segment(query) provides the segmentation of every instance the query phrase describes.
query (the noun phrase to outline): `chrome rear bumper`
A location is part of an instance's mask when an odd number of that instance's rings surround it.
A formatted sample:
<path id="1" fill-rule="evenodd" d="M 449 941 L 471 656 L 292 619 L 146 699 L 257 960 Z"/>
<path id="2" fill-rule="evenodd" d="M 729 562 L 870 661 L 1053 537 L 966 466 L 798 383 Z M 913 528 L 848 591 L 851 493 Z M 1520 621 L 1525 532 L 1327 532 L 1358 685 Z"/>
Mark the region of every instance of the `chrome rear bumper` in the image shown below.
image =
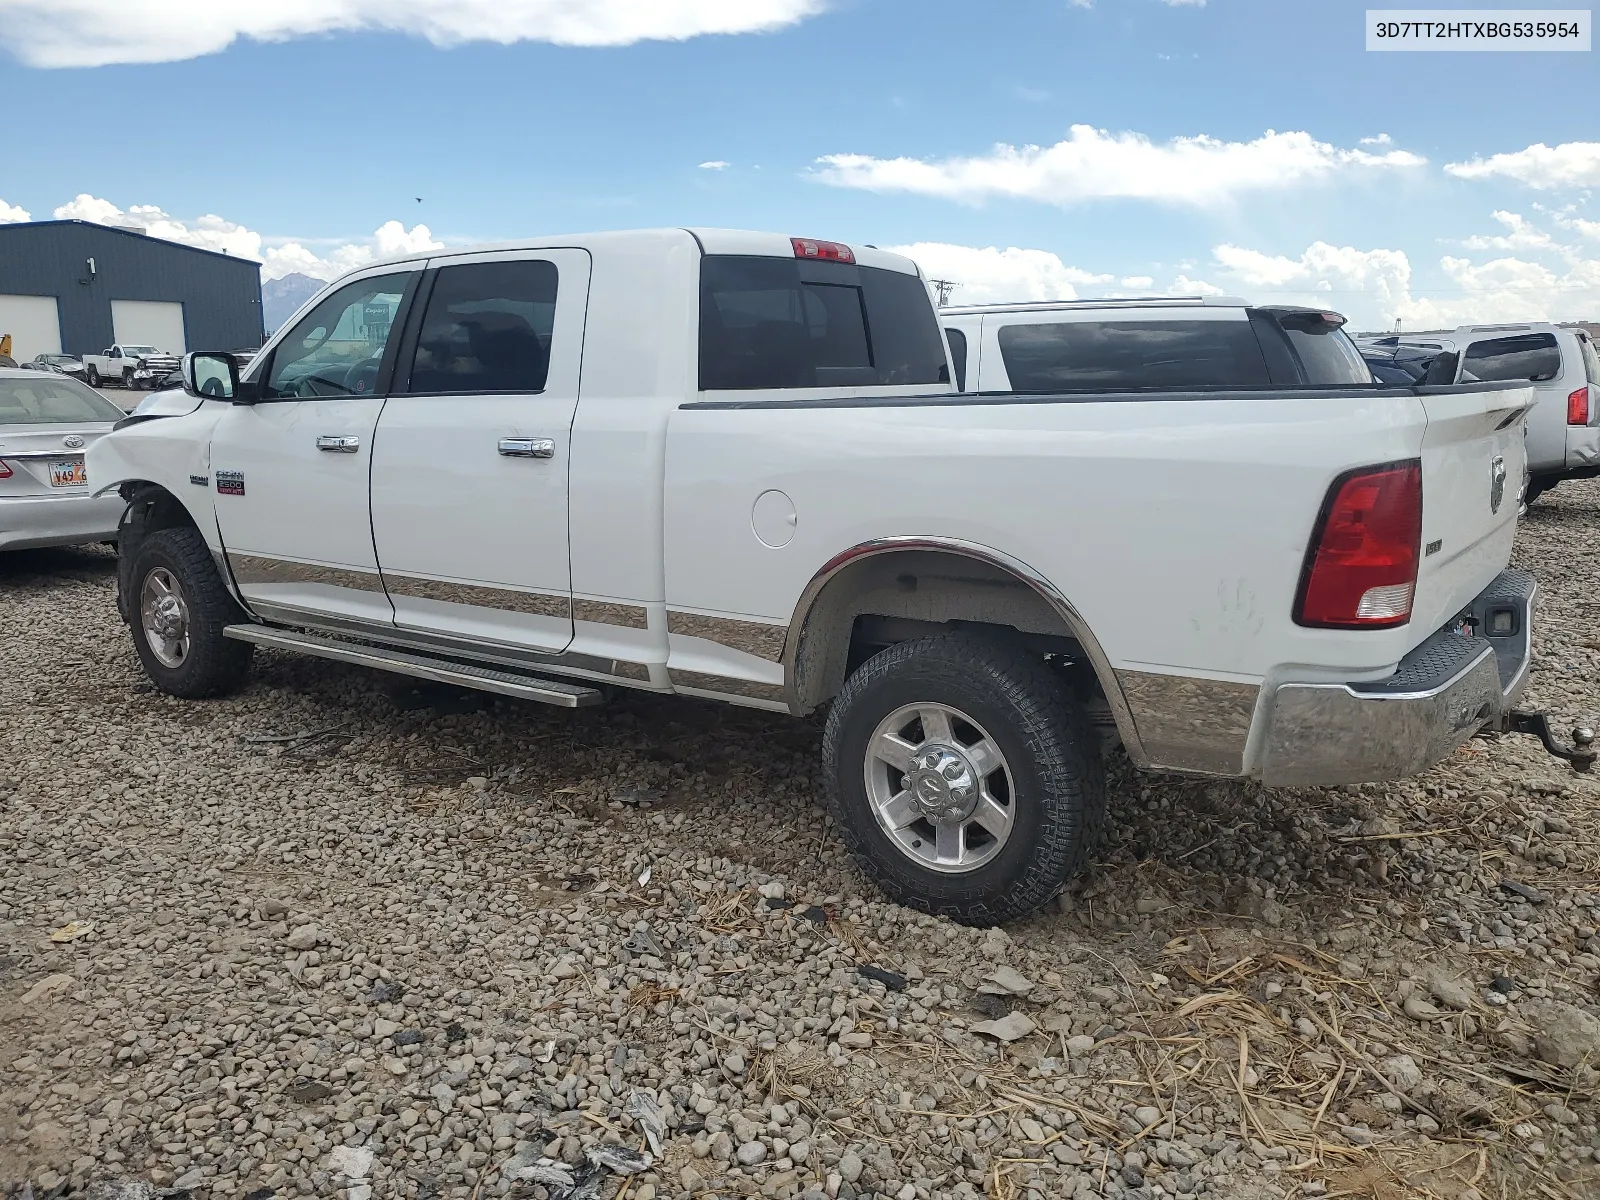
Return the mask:
<path id="1" fill-rule="evenodd" d="M 1390 780 L 1419 773 L 1446 757 L 1485 726 L 1499 727 L 1520 699 L 1528 674 L 1536 581 L 1524 571 L 1504 571 L 1462 614 L 1475 628 L 1471 636 L 1454 631 L 1459 622 L 1437 632 L 1405 657 L 1389 679 L 1360 683 L 1289 683 L 1278 686 L 1270 702 L 1260 776 L 1268 785 L 1322 785 Z"/>

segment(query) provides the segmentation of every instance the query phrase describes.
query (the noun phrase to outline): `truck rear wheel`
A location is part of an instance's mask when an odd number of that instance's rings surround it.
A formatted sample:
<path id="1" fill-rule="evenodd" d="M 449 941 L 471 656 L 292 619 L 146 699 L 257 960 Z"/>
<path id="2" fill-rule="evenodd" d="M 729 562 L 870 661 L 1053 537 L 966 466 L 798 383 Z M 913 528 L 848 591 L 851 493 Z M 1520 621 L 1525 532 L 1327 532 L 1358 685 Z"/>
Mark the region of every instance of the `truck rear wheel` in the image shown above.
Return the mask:
<path id="1" fill-rule="evenodd" d="M 1085 863 L 1102 824 L 1105 802 L 1104 772 L 1093 732 L 1081 707 L 1040 659 L 1001 641 L 961 635 L 896 644 L 865 662 L 848 680 L 829 711 L 823 749 L 832 809 L 845 841 L 860 866 L 895 902 L 981 927 L 1023 916 L 1045 904 Z"/>
<path id="2" fill-rule="evenodd" d="M 223 637 L 223 627 L 248 619 L 229 594 L 200 533 L 189 525 L 158 530 L 137 542 L 127 576 L 132 588 L 126 602 L 136 650 L 148 677 L 164 693 L 184 698 L 212 697 L 235 691 L 247 677 L 254 646 Z"/>
<path id="3" fill-rule="evenodd" d="M 97 368 L 93 363 L 88 365 L 86 372 L 87 381 L 90 386 L 97 388 L 101 386 L 101 380 Z"/>

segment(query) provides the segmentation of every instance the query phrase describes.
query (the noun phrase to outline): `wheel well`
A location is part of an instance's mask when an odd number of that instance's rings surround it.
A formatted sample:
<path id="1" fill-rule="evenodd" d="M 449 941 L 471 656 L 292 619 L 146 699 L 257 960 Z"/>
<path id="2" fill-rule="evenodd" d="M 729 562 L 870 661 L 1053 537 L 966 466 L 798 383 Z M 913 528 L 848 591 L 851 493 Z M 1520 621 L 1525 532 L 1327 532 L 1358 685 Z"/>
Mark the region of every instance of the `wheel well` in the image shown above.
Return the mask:
<path id="1" fill-rule="evenodd" d="M 120 485 L 119 492 L 128 504 L 121 526 L 136 538 L 162 529 L 185 525 L 198 527 L 198 523 L 179 499 L 161 485 L 146 481 L 129 481 Z"/>
<path id="2" fill-rule="evenodd" d="M 797 708 L 808 713 L 836 695 L 851 671 L 873 654 L 894 643 L 966 629 L 982 629 L 1020 643 L 1072 673 L 1076 690 L 1091 709 L 1109 709 L 1082 643 L 1054 604 L 1027 580 L 997 564 L 951 551 L 910 549 L 859 558 L 828 579 L 805 614 L 791 668 L 791 682 Z"/>
<path id="3" fill-rule="evenodd" d="M 198 529 L 198 524 L 180 500 L 161 485 L 146 481 L 128 481 L 120 485 L 119 492 L 128 504 L 118 528 L 118 607 L 125 621 L 132 623 L 133 583 L 132 576 L 134 552 L 140 541 L 148 535 L 169 528 L 188 526 Z"/>

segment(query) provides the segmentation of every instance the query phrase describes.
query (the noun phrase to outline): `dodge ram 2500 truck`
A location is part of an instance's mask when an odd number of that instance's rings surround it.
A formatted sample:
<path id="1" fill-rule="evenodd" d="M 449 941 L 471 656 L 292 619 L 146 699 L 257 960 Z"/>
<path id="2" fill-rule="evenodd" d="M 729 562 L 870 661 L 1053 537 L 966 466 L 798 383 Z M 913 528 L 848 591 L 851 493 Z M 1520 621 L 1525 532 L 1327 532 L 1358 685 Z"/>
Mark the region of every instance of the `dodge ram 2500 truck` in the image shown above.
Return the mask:
<path id="1" fill-rule="evenodd" d="M 911 261 L 872 248 L 747 232 L 679 229 L 560 237 L 397 260 L 345 276 L 307 304 L 241 374 L 228 354 L 188 356 L 184 391 L 170 391 L 90 449 L 90 487 L 126 497 L 118 600 L 147 673 L 169 695 L 207 697 L 241 686 L 255 646 L 284 649 L 561 705 L 596 704 L 614 687 L 693 695 L 799 715 L 827 708 L 821 753 L 840 830 L 861 864 L 899 902 L 983 924 L 1039 907 L 1083 864 L 1105 809 L 1104 744 L 1118 742 L 1139 767 L 1296 785 L 1382 780 L 1424 770 L 1477 732 L 1506 724 L 1527 677 L 1534 581 L 1506 568 L 1515 532 L 1529 388 L 1494 384 L 1399 388 L 1307 385 L 1295 371 L 1295 343 L 1280 316 L 1201 302 L 1164 308 L 1123 346 L 1159 365 L 1211 345 L 1250 367 L 1238 385 L 1075 387 L 1070 376 L 1039 390 L 959 394 L 928 287 Z"/>

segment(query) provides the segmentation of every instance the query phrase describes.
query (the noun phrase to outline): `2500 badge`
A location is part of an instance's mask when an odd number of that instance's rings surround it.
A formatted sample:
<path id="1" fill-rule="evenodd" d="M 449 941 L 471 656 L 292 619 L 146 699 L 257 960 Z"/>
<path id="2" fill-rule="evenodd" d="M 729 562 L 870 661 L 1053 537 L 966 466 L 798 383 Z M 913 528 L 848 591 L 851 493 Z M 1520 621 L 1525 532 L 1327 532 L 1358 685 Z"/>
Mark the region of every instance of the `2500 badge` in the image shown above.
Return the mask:
<path id="1" fill-rule="evenodd" d="M 239 471 L 217 470 L 215 474 L 216 488 L 217 493 L 221 495 L 245 496 L 245 478 L 244 473 Z"/>

